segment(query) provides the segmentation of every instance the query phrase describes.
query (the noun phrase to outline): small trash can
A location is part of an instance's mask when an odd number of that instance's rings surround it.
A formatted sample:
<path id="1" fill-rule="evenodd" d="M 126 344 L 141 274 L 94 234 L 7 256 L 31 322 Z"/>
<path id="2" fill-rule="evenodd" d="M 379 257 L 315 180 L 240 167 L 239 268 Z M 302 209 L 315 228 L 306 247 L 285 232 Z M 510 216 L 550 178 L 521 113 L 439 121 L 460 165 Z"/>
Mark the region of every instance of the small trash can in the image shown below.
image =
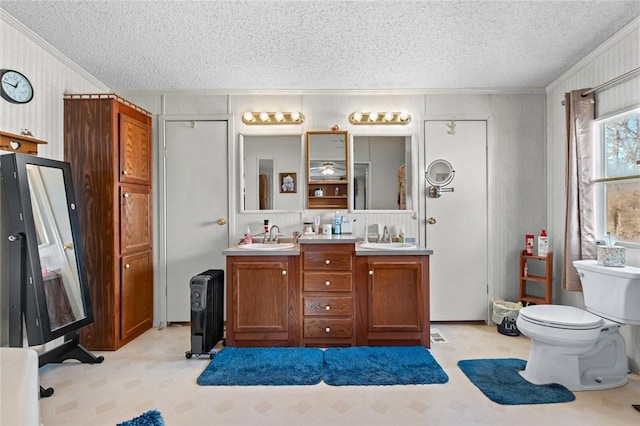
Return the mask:
<path id="1" fill-rule="evenodd" d="M 520 310 L 523 306 L 521 302 L 510 302 L 499 299 L 493 299 L 493 309 L 492 320 L 496 323 L 498 332 L 504 335 L 511 336 L 519 336 L 520 332 L 517 328 L 516 321 Z"/>

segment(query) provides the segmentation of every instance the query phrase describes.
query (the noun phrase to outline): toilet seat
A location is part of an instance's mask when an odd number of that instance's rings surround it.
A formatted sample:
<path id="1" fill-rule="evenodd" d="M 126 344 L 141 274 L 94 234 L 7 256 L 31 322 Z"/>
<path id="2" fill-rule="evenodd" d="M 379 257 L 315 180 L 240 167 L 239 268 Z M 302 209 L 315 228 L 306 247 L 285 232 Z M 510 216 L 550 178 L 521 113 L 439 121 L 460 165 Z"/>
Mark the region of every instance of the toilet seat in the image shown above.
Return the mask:
<path id="1" fill-rule="evenodd" d="M 570 306 L 558 305 L 536 305 L 523 308 L 519 311 L 519 316 L 523 320 L 540 326 L 547 327 L 571 330 L 587 330 L 600 329 L 605 323 L 602 318 L 584 310 Z"/>

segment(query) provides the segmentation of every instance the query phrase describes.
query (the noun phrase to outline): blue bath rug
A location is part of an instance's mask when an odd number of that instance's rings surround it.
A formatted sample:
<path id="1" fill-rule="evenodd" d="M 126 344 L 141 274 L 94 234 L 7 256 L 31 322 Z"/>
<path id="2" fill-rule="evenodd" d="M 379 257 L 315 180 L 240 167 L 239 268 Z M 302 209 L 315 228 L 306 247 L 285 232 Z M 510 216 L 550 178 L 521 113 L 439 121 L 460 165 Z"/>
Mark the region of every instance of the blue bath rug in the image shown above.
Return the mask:
<path id="1" fill-rule="evenodd" d="M 149 410 L 141 415 L 130 420 L 122 422 L 117 424 L 117 426 L 164 426 L 164 421 L 160 412 L 156 410 Z"/>
<path id="2" fill-rule="evenodd" d="M 448 382 L 448 376 L 426 348 L 420 346 L 398 347 L 365 347 L 329 348 L 324 351 L 323 379 L 327 384 L 336 386 L 353 385 L 399 385 L 444 383 Z"/>
<path id="3" fill-rule="evenodd" d="M 520 359 L 508 358 L 506 359 L 488 359 L 462 360 L 458 362 L 458 366 L 475 386 L 494 402 L 505 405 L 538 404 L 545 404 L 575 401 L 575 395 L 565 387 L 559 384 L 536 385 L 527 381 L 518 373 L 526 368 L 526 361 Z"/>
<path id="4" fill-rule="evenodd" d="M 314 348 L 282 347 L 260 348 L 242 348 L 226 347 L 217 354 L 197 379 L 198 385 L 209 386 L 215 385 L 224 386 L 241 386 L 264 385 L 272 386 L 311 385 L 318 384 L 322 378 L 322 370 L 323 354 L 322 350 Z"/>

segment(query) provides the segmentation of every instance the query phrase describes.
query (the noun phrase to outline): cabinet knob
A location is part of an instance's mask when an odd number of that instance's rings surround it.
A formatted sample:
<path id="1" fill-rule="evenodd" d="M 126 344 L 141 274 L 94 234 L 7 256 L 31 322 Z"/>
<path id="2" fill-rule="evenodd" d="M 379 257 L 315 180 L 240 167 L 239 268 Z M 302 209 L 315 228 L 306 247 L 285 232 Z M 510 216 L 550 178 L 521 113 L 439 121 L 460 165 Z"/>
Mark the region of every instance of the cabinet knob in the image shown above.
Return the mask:
<path id="1" fill-rule="evenodd" d="M 218 224 L 220 225 L 224 225 L 226 224 L 226 220 L 223 218 L 219 218 L 217 221 Z"/>
<path id="2" fill-rule="evenodd" d="M 130 197 L 130 193 L 126 192 L 123 194 L 124 198 L 128 198 Z"/>
<path id="3" fill-rule="evenodd" d="M 282 272 L 282 275 L 286 275 L 287 273 L 286 269 L 285 271 L 284 269 Z"/>
<path id="4" fill-rule="evenodd" d="M 127 175 L 130 173 L 126 170 L 123 170 L 122 173 L 123 175 Z"/>
<path id="5" fill-rule="evenodd" d="M 129 269 L 130 268 L 130 264 L 126 263 L 128 264 L 125 264 L 125 269 Z"/>
<path id="6" fill-rule="evenodd" d="M 331 262 L 328 258 L 326 261 L 325 259 L 325 264 L 329 265 Z"/>
<path id="7" fill-rule="evenodd" d="M 325 310 L 329 311 L 331 309 L 330 305 L 327 305 L 325 308 Z"/>
<path id="8" fill-rule="evenodd" d="M 331 331 L 330 327 L 326 327 L 325 330 L 325 332 L 329 333 Z"/>
<path id="9" fill-rule="evenodd" d="M 328 286 L 330 286 L 330 281 L 326 280 L 328 281 L 325 281 L 325 285 Z"/>
<path id="10" fill-rule="evenodd" d="M 373 275 L 374 271 L 372 270 L 370 270 L 368 271 L 369 275 Z"/>

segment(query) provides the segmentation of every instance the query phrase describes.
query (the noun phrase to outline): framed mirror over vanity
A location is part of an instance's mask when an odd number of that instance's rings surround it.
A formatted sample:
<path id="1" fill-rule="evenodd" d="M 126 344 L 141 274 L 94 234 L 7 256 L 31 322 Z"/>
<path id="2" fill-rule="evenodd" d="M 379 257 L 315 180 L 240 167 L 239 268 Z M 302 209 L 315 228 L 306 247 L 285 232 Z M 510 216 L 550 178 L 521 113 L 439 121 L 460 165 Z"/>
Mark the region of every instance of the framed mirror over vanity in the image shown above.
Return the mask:
<path id="1" fill-rule="evenodd" d="M 351 210 L 399 211 L 414 211 L 417 207 L 416 201 L 418 180 L 414 176 L 418 171 L 417 138 L 413 135 L 359 135 L 351 134 L 351 173 L 350 192 L 352 196 Z"/>
<path id="2" fill-rule="evenodd" d="M 338 210 L 347 209 L 349 202 L 348 131 L 309 131 L 307 135 L 307 181 L 306 196 L 308 209 L 319 209 Z"/>
<path id="3" fill-rule="evenodd" d="M 240 210 L 245 212 L 260 211 L 298 211 L 302 209 L 304 189 L 304 183 L 300 177 L 305 175 L 301 169 L 303 134 L 281 134 L 275 135 L 263 134 L 257 135 L 239 134 L 240 177 L 241 185 Z"/>

